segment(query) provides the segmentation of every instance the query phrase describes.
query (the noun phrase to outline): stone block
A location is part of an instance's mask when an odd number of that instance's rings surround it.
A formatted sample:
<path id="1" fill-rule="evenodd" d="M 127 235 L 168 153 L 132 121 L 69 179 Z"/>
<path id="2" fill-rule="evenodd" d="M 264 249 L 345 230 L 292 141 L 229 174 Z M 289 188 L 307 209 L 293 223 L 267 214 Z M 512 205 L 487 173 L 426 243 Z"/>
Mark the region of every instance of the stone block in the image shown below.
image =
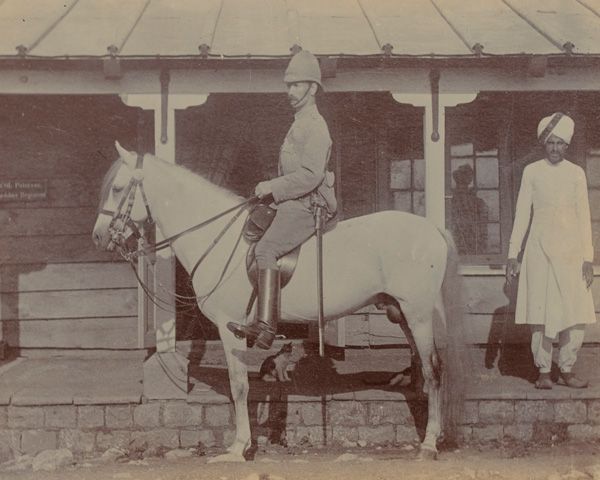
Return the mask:
<path id="1" fill-rule="evenodd" d="M 65 448 L 75 453 L 85 454 L 93 452 L 95 450 L 96 438 L 96 432 L 84 431 L 77 429 L 64 429 L 58 432 L 58 448 Z"/>
<path id="2" fill-rule="evenodd" d="M 216 441 L 214 433 L 210 430 L 182 430 L 180 433 L 180 444 L 182 448 L 197 447 L 200 443 L 207 447 L 212 447 L 216 445 Z"/>
<path id="3" fill-rule="evenodd" d="M 555 403 L 554 408 L 554 421 L 558 423 L 578 424 L 582 423 L 586 423 L 587 417 L 587 407 L 585 401 L 578 401 L 570 400 Z"/>
<path id="4" fill-rule="evenodd" d="M 342 425 L 334 425 L 332 428 L 332 439 L 334 443 L 355 442 L 359 441 L 359 434 L 358 427 Z"/>
<path id="5" fill-rule="evenodd" d="M 593 400 L 588 403 L 588 421 L 592 423 L 593 424 L 600 424 L 600 400 Z"/>
<path id="6" fill-rule="evenodd" d="M 567 434 L 570 439 L 576 441 L 596 442 L 600 440 L 600 425 L 588 425 L 577 424 L 573 425 L 567 425 Z"/>
<path id="7" fill-rule="evenodd" d="M 286 429 L 286 439 L 289 445 L 302 445 L 306 446 L 311 445 L 316 446 L 328 444 L 331 437 L 331 431 L 330 427 L 316 426 L 305 426 L 297 425 L 297 426 Z"/>
<path id="8" fill-rule="evenodd" d="M 479 422 L 478 401 L 465 401 L 464 406 L 462 410 L 462 415 L 460 423 L 464 425 L 480 423 Z"/>
<path id="9" fill-rule="evenodd" d="M 396 441 L 399 443 L 409 443 L 411 444 L 416 442 L 420 443 L 419 435 L 414 425 L 410 426 L 406 425 L 396 425 Z"/>
<path id="10" fill-rule="evenodd" d="M 458 441 L 463 442 L 469 442 L 472 440 L 473 436 L 473 428 L 475 427 L 469 426 L 460 426 L 458 429 L 457 437 L 458 435 Z"/>
<path id="11" fill-rule="evenodd" d="M 39 430 L 24 430 L 21 435 L 21 451 L 26 454 L 34 455 L 44 450 L 52 450 L 57 448 L 57 432 L 53 431 Z"/>
<path id="12" fill-rule="evenodd" d="M 396 432 L 394 425 L 388 424 L 383 425 L 371 426 L 358 426 L 359 440 L 363 440 L 370 444 L 377 445 L 391 443 L 395 441 L 396 437 Z"/>
<path id="13" fill-rule="evenodd" d="M 25 429 L 44 428 L 44 411 L 42 407 L 22 407 L 8 406 L 8 424 L 9 428 L 20 428 Z"/>
<path id="14" fill-rule="evenodd" d="M 414 425 L 414 418 L 407 403 L 405 402 L 378 402 L 369 404 L 369 423 L 373 425 L 393 424 L 396 425 Z"/>
<path id="15" fill-rule="evenodd" d="M 166 427 L 181 427 L 198 426 L 202 425 L 202 414 L 203 408 L 201 405 L 182 403 L 175 403 L 171 404 L 165 404 L 163 410 L 163 422 Z"/>
<path id="16" fill-rule="evenodd" d="M 123 429 L 130 428 L 133 424 L 132 409 L 130 405 L 107 405 L 105 413 L 105 423 L 107 428 L 112 429 Z"/>
<path id="17" fill-rule="evenodd" d="M 163 446 L 171 448 L 179 448 L 180 444 L 179 439 L 179 430 L 173 429 L 155 429 L 153 430 L 145 431 L 141 432 L 137 431 L 132 432 L 131 439 L 137 443 L 146 443 L 151 447 L 158 447 Z"/>
<path id="18" fill-rule="evenodd" d="M 288 425 L 299 425 L 303 423 L 302 416 L 303 403 L 299 402 L 291 402 L 287 404 L 285 423 Z M 274 415 L 271 411 L 268 418 L 270 418 Z M 270 410 L 274 407 L 273 403 L 270 404 Z"/>
<path id="19" fill-rule="evenodd" d="M 13 458 L 21 454 L 20 446 L 21 432 L 16 430 L 0 430 L 0 464 Z"/>
<path id="20" fill-rule="evenodd" d="M 513 425 L 508 425 L 504 427 L 504 436 L 520 441 L 527 442 L 531 441 L 533 434 L 533 425 L 526 423 L 519 423 L 519 422 Z"/>
<path id="21" fill-rule="evenodd" d="M 514 423 L 514 407 L 512 401 L 480 401 L 478 408 L 479 422 L 484 425 L 498 425 L 496 424 L 506 425 Z"/>
<path id="22" fill-rule="evenodd" d="M 189 361 L 181 354 L 174 352 L 167 353 L 156 353 L 146 360 L 143 365 L 143 393 L 145 397 L 151 400 L 170 399 L 185 399 L 191 389 L 188 376 L 188 367 Z"/>
<path id="23" fill-rule="evenodd" d="M 98 406 L 88 406 L 78 406 L 78 427 L 85 429 L 104 427 L 104 407 Z"/>
<path id="24" fill-rule="evenodd" d="M 568 441 L 567 427 L 567 423 L 541 422 L 537 422 L 533 424 L 533 433 L 532 442 L 538 445 L 555 445 L 563 442 Z"/>
<path id="25" fill-rule="evenodd" d="M 489 426 L 477 427 L 473 427 L 472 432 L 473 438 L 481 442 L 488 442 L 492 441 L 501 440 L 504 434 L 502 425 L 487 425 Z"/>
<path id="26" fill-rule="evenodd" d="M 323 425 L 326 424 L 327 406 L 322 403 L 318 402 L 306 402 L 301 405 L 301 416 L 303 424 L 307 426 Z"/>
<path id="27" fill-rule="evenodd" d="M 133 412 L 134 425 L 137 427 L 146 428 L 155 428 L 160 426 L 160 416 L 162 404 L 154 402 L 135 406 Z"/>
<path id="28" fill-rule="evenodd" d="M 130 442 L 131 438 L 131 432 L 127 430 L 114 430 L 107 433 L 103 431 L 98 431 L 96 438 L 96 448 L 100 451 L 105 451 L 111 448 L 119 448 L 123 449 L 127 448 Z"/>
<path id="29" fill-rule="evenodd" d="M 228 426 L 231 421 L 231 413 L 229 405 L 213 405 L 205 407 L 205 415 L 206 423 L 210 426 Z"/>
<path id="30" fill-rule="evenodd" d="M 45 426 L 48 428 L 76 428 L 76 407 L 73 405 L 65 405 L 63 406 L 52 406 L 44 407 L 45 415 Z"/>
<path id="31" fill-rule="evenodd" d="M 364 404 L 356 401 L 331 401 L 328 406 L 328 424 L 334 426 L 351 426 L 366 425 L 366 409 Z"/>
<path id="32" fill-rule="evenodd" d="M 528 424 L 532 424 L 536 422 L 552 422 L 554 417 L 554 408 L 551 402 L 543 400 L 521 400 L 515 402 L 515 422 L 519 424 L 523 423 Z"/>

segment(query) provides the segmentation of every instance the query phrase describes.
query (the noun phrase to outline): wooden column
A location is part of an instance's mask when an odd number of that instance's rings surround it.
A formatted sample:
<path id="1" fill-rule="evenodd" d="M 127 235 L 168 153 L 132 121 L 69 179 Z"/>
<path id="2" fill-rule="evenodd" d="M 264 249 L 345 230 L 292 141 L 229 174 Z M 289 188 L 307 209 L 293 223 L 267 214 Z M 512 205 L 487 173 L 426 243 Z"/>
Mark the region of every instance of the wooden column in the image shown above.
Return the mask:
<path id="1" fill-rule="evenodd" d="M 166 305 L 160 302 L 160 307 L 146 299 L 143 290 L 139 286 L 138 293 L 138 337 L 142 347 L 148 348 L 145 332 L 155 331 L 156 354 L 152 355 L 144 364 L 144 395 L 150 399 L 166 399 L 185 398 L 188 392 L 188 360 L 176 351 L 176 327 L 175 302 L 170 292 L 175 292 L 175 257 L 169 248 L 157 252 L 154 268 L 154 278 L 148 275 L 144 262 L 140 261 L 141 277 L 149 279 L 154 290 L 161 299 L 173 299 L 172 305 Z M 209 95 L 197 94 L 173 94 L 165 96 L 158 94 L 124 94 L 120 96 L 126 105 L 155 111 L 155 155 L 167 161 L 175 163 L 175 110 L 204 104 Z M 164 238 L 157 227 L 156 242 L 160 241 Z"/>

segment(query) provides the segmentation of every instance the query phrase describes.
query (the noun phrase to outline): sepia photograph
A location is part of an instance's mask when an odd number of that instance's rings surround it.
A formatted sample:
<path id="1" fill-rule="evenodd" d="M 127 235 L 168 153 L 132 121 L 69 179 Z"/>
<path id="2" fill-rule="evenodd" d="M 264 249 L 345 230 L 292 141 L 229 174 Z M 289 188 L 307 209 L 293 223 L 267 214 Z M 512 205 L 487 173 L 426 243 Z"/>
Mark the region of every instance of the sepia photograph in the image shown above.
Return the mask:
<path id="1" fill-rule="evenodd" d="M 0 0 L 0 480 L 355 480 L 600 480 L 600 195 L 600 0 Z"/>

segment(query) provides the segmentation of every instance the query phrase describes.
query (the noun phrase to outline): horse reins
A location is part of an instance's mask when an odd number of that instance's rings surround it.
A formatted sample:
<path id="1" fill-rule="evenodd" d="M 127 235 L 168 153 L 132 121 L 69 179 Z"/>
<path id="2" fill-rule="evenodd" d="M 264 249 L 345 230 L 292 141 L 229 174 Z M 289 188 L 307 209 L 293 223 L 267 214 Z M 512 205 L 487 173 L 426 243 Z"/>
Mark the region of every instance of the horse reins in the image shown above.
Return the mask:
<path id="1" fill-rule="evenodd" d="M 135 258 L 145 256 L 171 246 L 172 242 L 187 234 L 202 228 L 238 209 L 238 211 L 216 237 L 199 259 L 189 274 L 192 279 L 198 268 L 229 229 L 241 215 L 247 205 L 257 200 L 258 196 L 253 196 L 239 204 L 224 211 L 207 220 L 185 230 L 177 234 L 140 249 L 139 242 L 137 251 L 129 251 L 126 245 L 125 228 L 128 227 L 137 241 L 142 237 L 135 223 L 130 217 L 134 202 L 137 189 L 140 190 L 148 215 L 149 223 L 154 223 L 143 187 L 143 155 L 138 155 L 135 170 L 115 212 L 103 209 L 99 213 L 111 216 L 112 218 L 108 228 L 112 241 L 120 247 L 120 252 L 124 259 L 130 263 L 141 286 L 153 303 L 161 308 L 152 297 L 154 296 L 140 278 L 133 262 Z M 239 236 L 216 285 L 207 296 L 213 292 L 221 282 L 228 268 L 241 239 L 242 231 Z M 122 223 L 122 229 L 114 228 L 119 219 Z M 125 213 L 121 213 L 126 200 L 128 201 Z M 184 297 L 188 299 L 199 297 Z"/>

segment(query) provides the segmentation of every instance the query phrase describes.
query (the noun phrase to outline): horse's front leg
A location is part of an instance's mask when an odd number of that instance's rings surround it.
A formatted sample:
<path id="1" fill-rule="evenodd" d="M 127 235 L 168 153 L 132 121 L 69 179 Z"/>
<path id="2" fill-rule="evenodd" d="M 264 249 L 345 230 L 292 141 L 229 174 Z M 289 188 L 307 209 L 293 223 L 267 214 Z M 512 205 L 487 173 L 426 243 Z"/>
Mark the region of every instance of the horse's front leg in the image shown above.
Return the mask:
<path id="1" fill-rule="evenodd" d="M 246 350 L 246 339 L 239 340 L 225 327 L 229 320 L 224 320 L 217 323 L 224 349 L 227 363 L 230 382 L 230 386 L 235 410 L 235 422 L 236 434 L 234 442 L 227 450 L 229 453 L 215 457 L 209 462 L 229 462 L 234 461 L 241 462 L 245 461 L 244 455 L 251 445 L 251 436 L 248 407 L 247 403 L 249 388 L 247 365 L 243 362 Z"/>

